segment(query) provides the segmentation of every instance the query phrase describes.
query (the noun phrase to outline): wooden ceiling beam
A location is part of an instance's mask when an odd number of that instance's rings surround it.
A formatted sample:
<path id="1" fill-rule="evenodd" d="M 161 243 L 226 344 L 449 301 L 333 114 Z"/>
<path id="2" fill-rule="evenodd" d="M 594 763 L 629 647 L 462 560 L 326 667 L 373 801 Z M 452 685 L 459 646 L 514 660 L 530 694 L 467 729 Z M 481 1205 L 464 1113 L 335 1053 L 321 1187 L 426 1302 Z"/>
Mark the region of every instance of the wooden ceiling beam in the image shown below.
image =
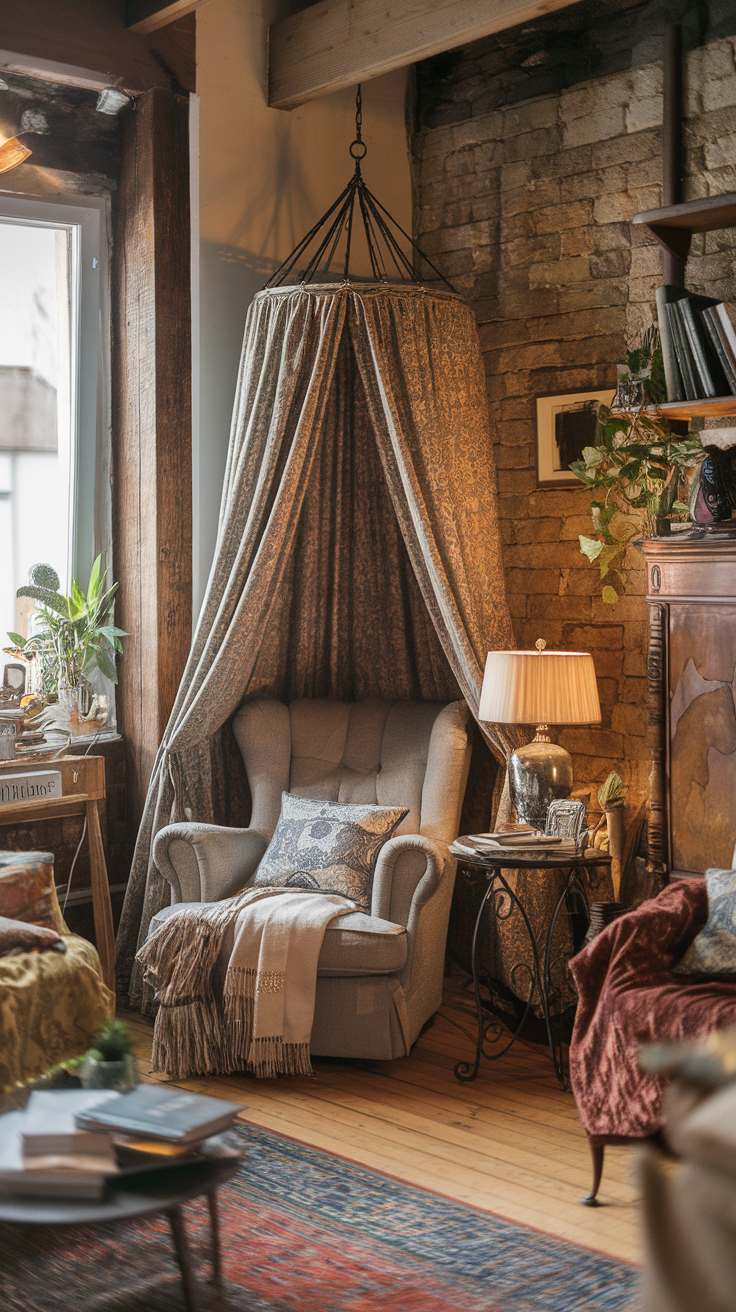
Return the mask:
<path id="1" fill-rule="evenodd" d="M 433 0 L 322 0 L 272 25 L 269 34 L 269 106 L 288 110 L 305 102 L 494 33 L 546 15 L 579 0 Z"/>
<path id="2" fill-rule="evenodd" d="M 129 30 L 145 34 L 153 32 L 196 10 L 205 0 L 125 0 L 125 16 L 126 26 Z"/>

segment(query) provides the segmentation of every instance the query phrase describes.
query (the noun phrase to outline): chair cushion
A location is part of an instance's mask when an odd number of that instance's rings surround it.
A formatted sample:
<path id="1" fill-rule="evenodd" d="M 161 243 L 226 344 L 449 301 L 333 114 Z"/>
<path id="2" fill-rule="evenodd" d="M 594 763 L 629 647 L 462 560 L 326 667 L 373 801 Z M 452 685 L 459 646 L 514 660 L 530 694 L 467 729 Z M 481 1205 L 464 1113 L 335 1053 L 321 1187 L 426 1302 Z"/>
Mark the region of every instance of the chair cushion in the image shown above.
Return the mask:
<path id="1" fill-rule="evenodd" d="M 318 962 L 318 976 L 356 976 L 394 973 L 402 970 L 407 960 L 408 942 L 406 927 L 356 911 L 333 920 L 326 931 Z M 149 936 L 170 916 L 178 912 L 202 908 L 203 903 L 177 903 L 164 908 L 152 918 L 149 929 Z M 232 951 L 233 933 L 224 947 L 227 954 Z"/>
<path id="2" fill-rule="evenodd" d="M 328 927 L 318 961 L 318 974 L 322 976 L 338 976 L 382 974 L 394 973 L 402 969 L 407 959 L 408 941 L 406 927 L 355 911 L 333 920 Z"/>
<path id="3" fill-rule="evenodd" d="M 253 885 L 303 888 L 339 894 L 354 901 L 359 910 L 369 912 L 374 868 L 379 851 L 407 814 L 407 808 L 384 808 L 373 805 L 343 804 L 300 797 L 283 793 L 281 815 L 275 833 L 253 879 Z"/>
<path id="4" fill-rule="evenodd" d="M 17 852 L 5 851 L 0 853 L 0 916 L 53 929 L 60 934 L 68 932 L 57 899 L 54 878 L 54 857 L 52 853 L 33 851 Z"/>

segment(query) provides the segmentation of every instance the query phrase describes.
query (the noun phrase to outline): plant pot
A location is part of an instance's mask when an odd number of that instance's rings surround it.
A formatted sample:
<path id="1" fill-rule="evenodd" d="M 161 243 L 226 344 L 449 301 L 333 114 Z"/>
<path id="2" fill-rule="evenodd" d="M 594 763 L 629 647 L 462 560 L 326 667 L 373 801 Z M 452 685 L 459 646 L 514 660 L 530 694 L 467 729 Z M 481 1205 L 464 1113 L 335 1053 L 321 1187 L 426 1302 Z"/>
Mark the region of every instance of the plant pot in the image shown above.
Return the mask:
<path id="1" fill-rule="evenodd" d="M 80 1073 L 83 1087 L 89 1089 L 111 1089 L 121 1092 L 129 1092 L 139 1083 L 137 1061 L 133 1054 L 129 1054 L 120 1060 L 114 1061 L 101 1061 L 90 1056 L 86 1058 Z"/>
<path id="2" fill-rule="evenodd" d="M 625 815 L 623 806 L 618 806 L 606 810 L 606 821 L 609 839 L 609 853 L 612 859 L 611 873 L 613 889 L 613 902 L 619 901 L 622 873 L 622 864 L 625 842 Z"/>
<path id="3" fill-rule="evenodd" d="M 87 685 L 78 685 L 70 687 L 58 687 L 58 704 L 63 716 L 64 725 L 74 737 L 82 736 L 88 733 L 97 731 L 98 727 L 95 721 L 85 722 L 83 717 L 88 713 L 93 693 Z"/>

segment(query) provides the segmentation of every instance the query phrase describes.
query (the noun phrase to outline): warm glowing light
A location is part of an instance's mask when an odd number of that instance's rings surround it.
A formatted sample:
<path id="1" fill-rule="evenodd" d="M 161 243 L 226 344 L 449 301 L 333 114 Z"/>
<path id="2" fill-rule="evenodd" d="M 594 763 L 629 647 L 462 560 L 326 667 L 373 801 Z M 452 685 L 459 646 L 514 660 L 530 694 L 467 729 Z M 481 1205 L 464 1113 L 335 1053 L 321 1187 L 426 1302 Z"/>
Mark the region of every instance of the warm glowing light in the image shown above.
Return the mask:
<path id="1" fill-rule="evenodd" d="M 6 172 L 24 162 L 33 152 L 17 138 L 13 137 L 0 145 L 0 173 Z"/>

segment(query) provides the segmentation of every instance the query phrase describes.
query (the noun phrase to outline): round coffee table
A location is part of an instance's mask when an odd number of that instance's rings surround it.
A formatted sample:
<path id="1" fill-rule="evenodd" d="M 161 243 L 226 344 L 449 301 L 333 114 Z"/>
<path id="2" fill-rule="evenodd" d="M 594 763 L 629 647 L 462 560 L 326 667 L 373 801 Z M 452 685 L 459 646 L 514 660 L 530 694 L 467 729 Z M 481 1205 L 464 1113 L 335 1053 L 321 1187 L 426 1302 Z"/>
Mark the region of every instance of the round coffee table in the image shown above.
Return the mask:
<path id="1" fill-rule="evenodd" d="M 472 880 L 486 879 L 488 885 L 477 912 L 471 948 L 471 968 L 478 1022 L 475 1059 L 471 1062 L 458 1062 L 453 1070 L 457 1079 L 470 1082 L 477 1077 L 481 1059 L 497 1060 L 509 1050 L 522 1031 L 537 992 L 542 1007 L 550 1052 L 556 1075 L 563 1088 L 568 1088 L 567 1074 L 564 1067 L 561 1035 L 558 1043 L 555 1038 L 550 1005 L 552 990 L 551 976 L 553 940 L 558 919 L 563 906 L 574 892 L 580 895 L 587 910 L 586 873 L 589 869 L 612 864 L 610 855 L 589 849 L 574 856 L 555 857 L 551 856 L 523 858 L 508 852 L 497 855 L 455 853 L 459 866 L 468 868 L 466 877 Z M 516 907 L 522 918 L 530 946 L 532 965 L 520 961 L 511 970 L 512 979 L 521 971 L 528 973 L 529 985 L 524 1010 L 516 1029 L 502 1048 L 490 1053 L 485 1047 L 491 1030 L 495 1032 L 489 1042 L 497 1042 L 503 1027 L 498 1020 L 485 1018 L 485 1005 L 481 996 L 477 956 L 479 933 L 484 911 L 490 903 L 499 921 L 507 919 Z M 547 870 L 560 870 L 568 872 L 563 888 L 552 913 L 542 946 L 538 944 L 523 904 L 503 874 L 504 869 Z"/>
<path id="2" fill-rule="evenodd" d="M 242 1157 L 223 1157 L 178 1166 L 154 1169 L 128 1177 L 119 1177 L 107 1186 L 103 1198 L 93 1200 L 73 1198 L 26 1196 L 0 1193 L 0 1223 L 21 1227 L 41 1225 L 57 1227 L 66 1225 L 91 1226 L 163 1213 L 168 1217 L 188 1310 L 197 1312 L 200 1307 L 199 1289 L 193 1272 L 182 1211 L 182 1204 L 205 1194 L 208 1202 L 211 1232 L 212 1274 L 216 1285 L 221 1281 L 221 1260 L 216 1189 L 235 1174 L 242 1162 Z M 0 1129 L 5 1132 L 12 1129 L 11 1118 L 22 1119 L 23 1112 L 12 1112 L 0 1117 Z"/>

